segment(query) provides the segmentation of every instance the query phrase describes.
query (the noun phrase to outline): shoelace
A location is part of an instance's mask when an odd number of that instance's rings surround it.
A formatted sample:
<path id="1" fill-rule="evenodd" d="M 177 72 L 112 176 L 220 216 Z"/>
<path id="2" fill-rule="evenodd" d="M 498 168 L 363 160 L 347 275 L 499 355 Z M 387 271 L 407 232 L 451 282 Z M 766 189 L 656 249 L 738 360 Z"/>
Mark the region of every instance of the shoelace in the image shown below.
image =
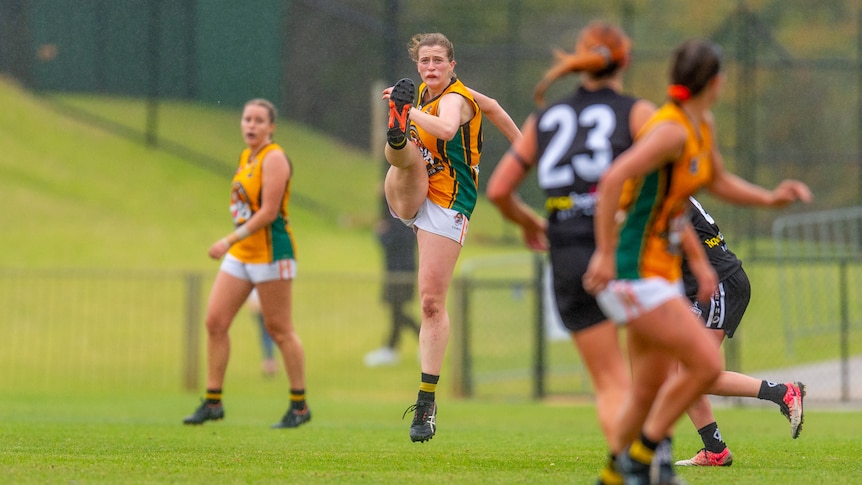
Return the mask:
<path id="1" fill-rule="evenodd" d="M 414 412 L 414 422 L 424 422 L 427 417 L 428 413 L 427 408 L 431 408 L 431 403 L 427 403 L 418 404 L 418 403 L 410 406 L 406 409 L 402 416 L 402 420 L 409 412 Z M 421 412 L 421 419 L 415 419 L 418 418 Z"/>

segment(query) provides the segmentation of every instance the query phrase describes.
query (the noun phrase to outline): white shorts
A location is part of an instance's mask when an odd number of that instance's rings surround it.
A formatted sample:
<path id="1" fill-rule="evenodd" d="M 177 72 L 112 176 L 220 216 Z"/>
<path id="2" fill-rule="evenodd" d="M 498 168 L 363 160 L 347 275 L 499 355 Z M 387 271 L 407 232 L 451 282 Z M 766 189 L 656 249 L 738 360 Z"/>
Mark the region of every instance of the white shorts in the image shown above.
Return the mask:
<path id="1" fill-rule="evenodd" d="M 296 261 L 293 259 L 285 259 L 276 261 L 272 263 L 253 264 L 249 263 L 243 263 L 228 253 L 221 264 L 220 270 L 231 275 L 243 280 L 249 281 L 255 284 L 269 281 L 280 280 L 291 280 L 295 278 L 296 274 Z"/>
<path id="2" fill-rule="evenodd" d="M 410 219 L 399 218 L 403 223 L 409 227 L 416 228 L 451 239 L 463 246 L 468 228 L 469 222 L 468 218 L 462 214 L 452 209 L 444 208 L 426 199 L 415 216 Z"/>
<path id="3" fill-rule="evenodd" d="M 618 325 L 623 325 L 675 298 L 684 296 L 684 288 L 681 281 L 670 282 L 660 276 L 635 280 L 614 280 L 608 283 L 607 287 L 595 297 L 604 314 Z"/>

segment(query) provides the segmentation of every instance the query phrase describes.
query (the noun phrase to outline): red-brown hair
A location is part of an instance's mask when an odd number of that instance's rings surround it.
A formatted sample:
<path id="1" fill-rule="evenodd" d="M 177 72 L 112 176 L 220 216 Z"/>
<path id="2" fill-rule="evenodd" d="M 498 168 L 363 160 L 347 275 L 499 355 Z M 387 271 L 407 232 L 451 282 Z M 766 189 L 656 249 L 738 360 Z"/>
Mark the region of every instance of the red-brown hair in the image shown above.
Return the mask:
<path id="1" fill-rule="evenodd" d="M 596 77 L 606 77 L 614 74 L 628 64 L 630 53 L 631 41 L 621 28 L 603 21 L 593 21 L 580 31 L 575 48 L 575 52 L 571 54 L 560 50 L 554 52 L 557 61 L 545 74 L 543 78 L 536 86 L 534 90 L 534 100 L 539 107 L 545 104 L 544 96 L 547 89 L 551 84 L 564 75 L 570 73 L 587 72 Z"/>

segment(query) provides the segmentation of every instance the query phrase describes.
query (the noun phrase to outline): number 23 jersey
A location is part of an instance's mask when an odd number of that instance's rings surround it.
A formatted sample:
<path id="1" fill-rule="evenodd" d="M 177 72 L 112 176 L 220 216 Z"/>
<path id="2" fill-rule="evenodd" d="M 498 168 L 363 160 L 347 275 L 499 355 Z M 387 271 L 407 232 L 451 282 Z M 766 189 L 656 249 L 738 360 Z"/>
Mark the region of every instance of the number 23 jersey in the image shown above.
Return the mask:
<path id="1" fill-rule="evenodd" d="M 629 121 L 632 108 L 638 98 L 620 94 L 609 88 L 590 91 L 580 87 L 573 95 L 562 99 L 536 114 L 537 142 L 537 173 L 539 185 L 546 195 L 545 205 L 548 216 L 548 237 L 551 245 L 559 246 L 594 241 L 593 217 L 596 198 L 596 187 L 599 179 L 617 156 L 630 147 L 633 142 Z"/>

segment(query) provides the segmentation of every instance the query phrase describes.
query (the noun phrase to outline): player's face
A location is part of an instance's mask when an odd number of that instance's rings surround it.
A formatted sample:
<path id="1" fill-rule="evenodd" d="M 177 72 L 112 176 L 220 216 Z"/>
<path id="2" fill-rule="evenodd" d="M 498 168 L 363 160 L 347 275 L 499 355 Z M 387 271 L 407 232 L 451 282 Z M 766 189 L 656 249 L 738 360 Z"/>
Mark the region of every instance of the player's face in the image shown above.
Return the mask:
<path id="1" fill-rule="evenodd" d="M 241 120 L 241 129 L 244 141 L 251 147 L 258 147 L 270 141 L 274 129 L 274 125 L 270 120 L 268 111 L 265 107 L 254 104 L 245 106 Z"/>
<path id="2" fill-rule="evenodd" d="M 417 70 L 422 80 L 432 92 L 438 93 L 449 84 L 455 64 L 454 60 L 449 61 L 446 49 L 441 46 L 423 46 L 418 51 Z"/>

